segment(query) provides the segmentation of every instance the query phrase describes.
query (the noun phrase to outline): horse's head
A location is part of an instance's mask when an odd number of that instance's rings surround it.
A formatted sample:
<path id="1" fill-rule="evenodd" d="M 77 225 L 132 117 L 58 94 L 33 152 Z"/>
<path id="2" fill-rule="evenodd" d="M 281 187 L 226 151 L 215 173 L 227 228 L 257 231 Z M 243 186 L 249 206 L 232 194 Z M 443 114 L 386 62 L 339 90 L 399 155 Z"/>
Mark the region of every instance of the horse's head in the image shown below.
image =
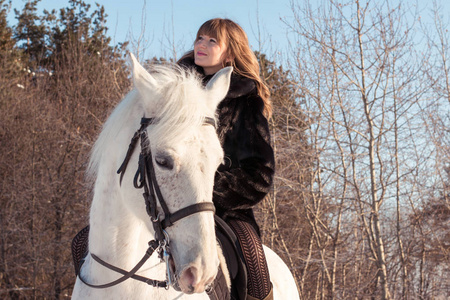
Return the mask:
<path id="1" fill-rule="evenodd" d="M 203 87 L 198 77 L 193 73 L 177 67 L 155 67 L 149 74 L 132 55 L 134 84 L 139 95 L 143 113 L 146 117 L 155 120 L 146 129 L 147 144 L 143 146 L 145 154 L 150 152 L 157 183 L 169 211 L 173 213 L 198 203 L 212 203 L 214 177 L 216 170 L 223 158 L 223 152 L 214 127 L 210 124 L 205 126 L 205 118 L 214 119 L 217 106 L 227 93 L 232 69 L 228 68 L 219 71 L 210 81 L 207 86 Z M 201 211 L 189 215 L 177 221 L 165 230 L 169 237 L 172 256 L 170 263 L 181 290 L 186 293 L 203 292 L 206 286 L 211 283 L 217 272 L 219 262 L 214 227 L 214 220 L 212 211 Z M 149 228 L 153 230 L 150 219 L 142 210 L 143 197 L 139 198 L 140 204 L 132 203 L 137 215 L 146 220 Z M 158 212 L 163 212 L 159 198 L 157 202 Z M 166 217 L 162 213 L 161 218 Z"/>

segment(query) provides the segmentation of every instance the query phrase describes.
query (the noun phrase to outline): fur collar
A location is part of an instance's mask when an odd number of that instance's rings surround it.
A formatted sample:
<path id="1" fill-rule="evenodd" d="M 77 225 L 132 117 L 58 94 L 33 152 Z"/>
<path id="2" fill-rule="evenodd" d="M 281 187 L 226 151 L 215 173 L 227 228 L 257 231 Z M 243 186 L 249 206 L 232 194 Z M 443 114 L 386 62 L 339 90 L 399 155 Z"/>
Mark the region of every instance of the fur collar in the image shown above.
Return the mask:
<path id="1" fill-rule="evenodd" d="M 245 95 L 252 94 L 257 94 L 256 84 L 252 79 L 239 75 L 233 72 L 231 76 L 230 88 L 226 98 L 237 98 Z M 188 57 L 179 61 L 178 64 L 183 67 L 196 70 L 203 79 L 203 83 L 206 85 L 209 80 L 214 76 L 212 75 L 205 75 L 202 67 L 195 65 L 193 58 Z"/>

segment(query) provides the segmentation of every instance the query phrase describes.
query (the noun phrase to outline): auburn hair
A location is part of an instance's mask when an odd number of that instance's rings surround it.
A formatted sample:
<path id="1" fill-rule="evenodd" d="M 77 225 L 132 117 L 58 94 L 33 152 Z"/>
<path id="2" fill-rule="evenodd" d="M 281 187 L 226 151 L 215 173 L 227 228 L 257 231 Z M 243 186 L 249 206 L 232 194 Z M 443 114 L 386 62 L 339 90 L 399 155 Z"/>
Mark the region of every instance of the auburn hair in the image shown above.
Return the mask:
<path id="1" fill-rule="evenodd" d="M 197 41 L 201 35 L 206 35 L 217 39 L 219 44 L 226 45 L 227 49 L 223 66 L 232 66 L 235 73 L 254 80 L 257 87 L 258 94 L 262 99 L 264 103 L 264 115 L 268 118 L 270 118 L 272 114 L 272 105 L 270 99 L 270 92 L 268 88 L 262 80 L 260 76 L 260 67 L 257 59 L 254 53 L 249 46 L 248 38 L 244 30 L 236 23 L 228 19 L 215 18 L 207 21 L 199 28 L 195 41 Z M 180 60 L 182 60 L 188 57 L 194 58 L 194 51 L 192 50 L 184 55 Z"/>

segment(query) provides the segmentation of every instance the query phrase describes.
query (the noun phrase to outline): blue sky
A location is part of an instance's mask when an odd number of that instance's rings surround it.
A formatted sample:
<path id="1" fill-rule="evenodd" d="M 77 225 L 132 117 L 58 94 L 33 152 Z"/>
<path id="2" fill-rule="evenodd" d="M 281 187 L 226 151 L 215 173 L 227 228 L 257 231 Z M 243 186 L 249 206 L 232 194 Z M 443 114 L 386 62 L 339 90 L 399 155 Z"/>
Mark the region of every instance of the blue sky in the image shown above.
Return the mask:
<path id="1" fill-rule="evenodd" d="M 130 39 L 135 41 L 130 50 L 136 50 L 138 46 L 137 41 L 142 32 L 140 28 L 145 27 L 145 31 L 139 45 L 141 49 L 145 48 L 144 57 L 162 56 L 168 58 L 173 56 L 173 45 L 175 45 L 176 54 L 178 57 L 191 48 L 193 40 L 198 29 L 203 22 L 214 17 L 229 18 L 240 24 L 248 34 L 250 43 L 253 50 L 261 50 L 265 53 L 270 54 L 276 46 L 276 50 L 280 51 L 282 47 L 287 47 L 286 34 L 286 27 L 279 18 L 291 17 L 290 0 L 211 0 L 207 1 L 193 0 L 111 0 L 103 1 L 85 0 L 85 3 L 91 4 L 92 10 L 97 2 L 103 5 L 108 15 L 107 21 L 108 33 L 113 39 L 114 44 Z M 62 0 L 42 0 L 39 5 L 38 13 L 42 12 L 44 8 L 50 10 L 68 6 L 68 1 Z M 21 10 L 28 0 L 13 0 L 13 7 Z M 14 21 L 14 14 L 10 13 L 10 26 Z M 258 35 L 261 35 L 262 44 L 258 42 Z M 145 19 L 145 26 L 141 25 Z"/>
<path id="2" fill-rule="evenodd" d="M 293 20 L 293 13 L 291 7 L 292 1 L 303 4 L 306 0 L 201 0 L 116 0 L 84 0 L 85 3 L 91 4 L 91 11 L 94 11 L 96 1 L 104 6 L 108 15 L 107 19 L 108 35 L 112 37 L 114 44 L 128 40 L 133 42 L 129 48 L 132 52 L 141 54 L 140 58 L 162 57 L 169 58 L 179 57 L 185 52 L 191 49 L 194 37 L 198 29 L 203 22 L 214 17 L 229 18 L 240 24 L 247 33 L 252 49 L 260 51 L 272 58 L 277 56 L 280 61 L 288 55 L 288 28 L 280 19 Z M 41 0 L 38 11 L 40 15 L 44 9 L 50 10 L 68 6 L 68 0 Z M 450 15 L 450 0 L 437 0 L 442 6 L 442 16 L 448 19 Z M 13 8 L 21 10 L 28 0 L 12 0 Z M 14 13 L 10 12 L 8 20 L 11 26 L 15 24 Z M 408 7 L 413 7 L 417 0 L 407 0 L 403 1 Z M 420 3 L 420 6 L 431 7 L 432 1 Z M 393 6 L 400 0 L 388 0 Z M 429 11 L 425 10 L 420 14 L 426 17 Z M 323 0 L 310 0 L 311 3 L 319 3 Z"/>

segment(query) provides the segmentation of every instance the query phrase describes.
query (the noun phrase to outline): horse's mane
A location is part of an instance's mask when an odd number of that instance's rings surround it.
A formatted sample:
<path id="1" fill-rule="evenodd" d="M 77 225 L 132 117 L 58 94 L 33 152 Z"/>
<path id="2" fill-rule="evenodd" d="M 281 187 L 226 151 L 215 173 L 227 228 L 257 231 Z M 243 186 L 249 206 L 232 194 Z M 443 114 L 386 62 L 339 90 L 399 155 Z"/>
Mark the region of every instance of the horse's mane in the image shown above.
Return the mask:
<path id="1" fill-rule="evenodd" d="M 150 67 L 152 76 L 158 83 L 157 88 L 151 90 L 149 94 L 143 95 L 138 91 L 136 87 L 131 90 L 113 111 L 105 123 L 101 132 L 93 148 L 88 168 L 88 178 L 93 179 L 97 176 L 102 159 L 107 151 L 121 151 L 117 147 L 117 137 L 121 134 L 126 134 L 129 142 L 134 133 L 139 127 L 139 123 L 142 117 L 157 118 L 157 123 L 149 127 L 149 136 L 153 145 L 165 144 L 173 139 L 189 136 L 189 132 L 203 123 L 205 116 L 214 117 L 208 114 L 205 102 L 200 100 L 204 98 L 206 93 L 202 87 L 201 82 L 196 72 L 182 68 L 174 64 L 154 65 Z M 155 115 L 144 115 L 146 110 L 152 110 L 156 111 Z M 119 145 L 125 153 L 128 144 Z"/>

